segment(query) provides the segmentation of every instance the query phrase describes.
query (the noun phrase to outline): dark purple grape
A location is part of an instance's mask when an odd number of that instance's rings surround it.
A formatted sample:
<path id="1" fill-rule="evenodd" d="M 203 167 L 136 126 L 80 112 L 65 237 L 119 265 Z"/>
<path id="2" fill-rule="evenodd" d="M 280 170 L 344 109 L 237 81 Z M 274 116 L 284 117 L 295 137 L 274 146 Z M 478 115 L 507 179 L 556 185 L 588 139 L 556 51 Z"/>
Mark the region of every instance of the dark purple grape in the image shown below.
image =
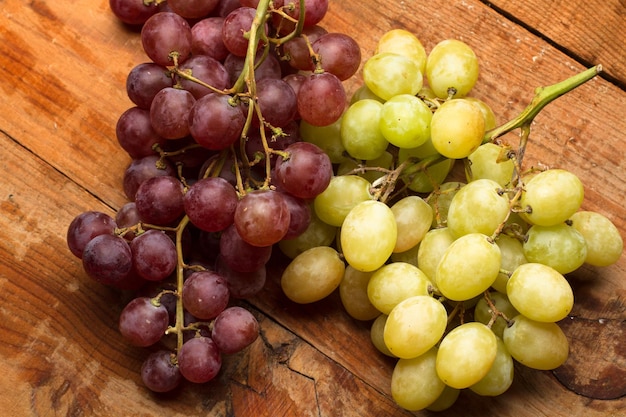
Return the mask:
<path id="1" fill-rule="evenodd" d="M 128 153 L 131 158 L 136 159 L 155 154 L 153 147 L 156 144 L 162 145 L 166 140 L 159 136 L 152 127 L 149 111 L 138 107 L 132 107 L 124 112 L 120 117 L 116 125 L 116 135 L 119 145 Z"/>
<path id="2" fill-rule="evenodd" d="M 238 203 L 238 196 L 233 186 L 225 179 L 218 177 L 209 177 L 198 181 L 191 186 L 185 194 L 183 199 L 186 213 L 193 224 L 200 229 L 209 232 L 215 232 L 223 230 L 233 223 L 235 210 Z"/>
<path id="3" fill-rule="evenodd" d="M 288 193 L 283 193 L 283 197 L 288 207 L 290 214 L 290 222 L 288 230 L 283 239 L 292 239 L 303 233 L 309 226 L 311 217 L 311 210 L 309 204 L 303 199 Z"/>
<path id="4" fill-rule="evenodd" d="M 272 246 L 258 247 L 250 244 L 243 240 L 234 224 L 223 231 L 220 240 L 220 255 L 226 264 L 232 269 L 239 272 L 252 272 L 257 270 L 266 264 L 271 256 L 272 250 Z"/>
<path id="5" fill-rule="evenodd" d="M 252 23 L 256 14 L 256 9 L 247 7 L 241 7 L 234 10 L 226 16 L 222 29 L 222 38 L 226 47 L 231 53 L 242 57 L 246 55 L 248 44 L 248 38 L 244 34 L 250 31 Z M 267 24 L 265 27 L 265 33 L 267 33 Z"/>
<path id="6" fill-rule="evenodd" d="M 259 324 L 255 317 L 247 310 L 238 306 L 234 306 L 228 308 L 218 315 L 215 320 L 211 336 L 220 351 L 225 354 L 232 354 L 242 350 L 254 342 L 257 338 L 259 334 Z"/>
<path id="7" fill-rule="evenodd" d="M 220 2 L 214 11 L 214 15 L 224 18 L 233 11 L 241 6 L 240 1 L 238 0 L 220 0 Z"/>
<path id="8" fill-rule="evenodd" d="M 305 15 L 304 26 L 312 26 L 321 22 L 328 9 L 328 0 L 305 0 Z M 287 34 L 295 29 L 295 23 L 276 14 L 273 20 L 275 28 L 280 26 L 280 34 Z M 285 0 L 284 3 L 285 6 L 284 11 L 296 21 L 299 19 L 300 13 L 299 0 Z"/>
<path id="9" fill-rule="evenodd" d="M 169 176 L 160 176 L 151 178 L 143 182 L 138 189 L 135 198 L 136 208 L 143 222 L 156 225 L 169 225 L 179 218 L 184 214 L 183 193 L 183 187 L 181 182 L 176 178 Z"/>
<path id="10" fill-rule="evenodd" d="M 148 19 L 159 11 L 155 4 L 147 4 L 142 0 L 109 0 L 110 9 L 119 20 L 127 24 L 134 25 L 143 25 Z"/>
<path id="11" fill-rule="evenodd" d="M 289 209 L 281 193 L 271 190 L 256 190 L 246 194 L 239 202 L 236 209 L 234 217 L 234 224 L 241 238 L 253 246 L 264 247 L 272 245 L 282 239 L 285 235 L 289 227 L 290 217 Z"/>
<path id="12" fill-rule="evenodd" d="M 102 234 L 95 237 L 88 242 L 84 248 L 82 256 L 82 262 L 85 272 L 93 279 L 105 285 L 114 286 L 123 285 L 124 281 L 129 280 L 133 274 L 132 263 L 132 254 L 129 246 L 125 239 L 112 234 Z"/>
<path id="13" fill-rule="evenodd" d="M 220 254 L 215 262 L 216 268 L 216 272 L 222 276 L 226 281 L 231 298 L 242 299 L 247 299 L 254 296 L 262 290 L 266 282 L 267 274 L 265 264 L 255 271 L 249 272 L 241 272 L 235 271 L 227 265 Z"/>
<path id="14" fill-rule="evenodd" d="M 297 97 L 293 89 L 286 82 L 281 79 L 275 79 L 267 78 L 257 81 L 257 102 L 263 117 L 264 121 L 273 127 L 282 127 L 294 120 L 297 109 Z M 260 125 L 256 112 L 252 122 L 256 126 Z"/>
<path id="15" fill-rule="evenodd" d="M 284 55 L 288 58 L 289 65 L 296 69 L 304 71 L 311 71 L 314 69 L 314 65 L 307 42 L 303 37 L 296 37 L 286 42 L 283 46 Z M 306 35 L 310 43 L 314 42 L 322 36 L 327 33 L 327 30 L 320 26 L 314 25 L 303 29 L 303 34 Z"/>
<path id="16" fill-rule="evenodd" d="M 135 271 L 143 278 L 150 281 L 160 281 L 166 278 L 173 273 L 177 265 L 177 254 L 176 247 L 171 238 L 161 231 L 152 229 L 145 232 L 134 238 L 130 244 L 133 258 L 133 263 Z"/>
<path id="17" fill-rule="evenodd" d="M 280 63 L 276 57 L 272 54 L 269 54 L 259 65 L 255 67 L 254 74 L 256 82 L 268 78 L 278 79 L 282 78 L 282 73 Z M 229 54 L 224 61 L 224 66 L 228 72 L 232 86 L 236 82 L 244 67 L 245 58 L 237 56 L 233 54 Z M 257 62 L 262 57 L 262 51 L 259 51 L 256 56 Z"/>
<path id="18" fill-rule="evenodd" d="M 216 161 L 220 160 L 220 155 L 214 155 L 205 161 L 199 172 L 199 179 L 209 176 L 214 176 L 216 173 L 219 177 L 228 181 L 231 185 L 236 186 L 237 182 L 236 177 L 234 166 L 234 162 L 232 158 L 226 158 L 221 166 Z M 207 171 L 210 167 L 212 169 L 208 174 Z M 219 169 L 219 172 L 216 170 Z"/>
<path id="19" fill-rule="evenodd" d="M 189 59 L 179 67 L 183 72 L 190 71 L 192 76 L 209 85 L 218 90 L 224 90 L 230 86 L 230 78 L 229 74 L 221 62 L 207 55 L 196 55 Z M 179 76 L 179 81 L 182 88 L 192 93 L 193 97 L 198 99 L 210 93 L 210 89 L 196 82 Z"/>
<path id="20" fill-rule="evenodd" d="M 126 81 L 126 89 L 129 99 L 138 107 L 149 110 L 154 96 L 162 89 L 168 87 L 172 87 L 172 80 L 166 68 L 152 62 L 147 63 L 142 63 L 136 66 L 130 71 Z"/>
<path id="21" fill-rule="evenodd" d="M 228 56 L 229 52 L 222 40 L 222 29 L 224 21 L 223 17 L 216 16 L 203 19 L 194 24 L 191 29 L 192 37 L 192 55 L 207 55 L 221 62 Z"/>
<path id="22" fill-rule="evenodd" d="M 314 126 L 326 126 L 331 124 L 338 120 L 342 115 L 347 103 L 347 98 L 345 90 L 341 81 L 334 75 L 328 72 L 313 74 L 302 84 L 297 97 L 298 112 L 303 120 Z"/>
<path id="23" fill-rule="evenodd" d="M 95 237 L 102 234 L 113 234 L 118 225 L 112 217 L 104 213 L 96 211 L 87 211 L 76 216 L 69 225 L 66 236 L 66 241 L 72 254 L 78 258 L 82 258 L 85 246 Z"/>
<path id="24" fill-rule="evenodd" d="M 213 319 L 226 308 L 230 297 L 228 287 L 224 278 L 212 271 L 199 271 L 191 274 L 185 281 L 183 287 L 182 296 L 183 304 L 186 310 L 198 319 L 205 320 Z"/>
<path id="25" fill-rule="evenodd" d="M 206 16 L 213 11 L 220 1 L 221 0 L 168 0 L 167 2 L 170 8 L 176 13 L 185 18 L 201 18 Z"/>
<path id="26" fill-rule="evenodd" d="M 137 297 L 132 300 L 125 306 L 120 315 L 119 322 L 119 330 L 123 337 L 130 343 L 135 346 L 144 347 L 150 346 L 158 342 L 163 336 L 169 325 L 169 316 L 166 307 L 160 304 L 155 305 L 151 299 L 147 297 Z"/>
<path id="27" fill-rule="evenodd" d="M 342 33 L 328 33 L 321 36 L 311 44 L 315 53 L 319 55 L 321 65 L 324 70 L 333 74 L 343 81 L 355 74 L 359 67 L 361 62 L 361 51 L 357 42 L 351 37 Z"/>
<path id="28" fill-rule="evenodd" d="M 234 143 L 240 138 L 245 122 L 245 117 L 241 109 L 240 105 L 234 105 L 230 103 L 231 96 L 214 93 L 209 93 L 197 101 L 191 110 L 189 118 L 189 129 L 192 136 L 198 144 L 208 149 L 215 150 L 219 150 L 227 148 Z"/>
<path id="29" fill-rule="evenodd" d="M 274 179 L 276 183 L 280 184 L 280 187 L 293 195 L 303 199 L 312 199 L 325 190 L 330 182 L 333 175 L 333 168 L 330 159 L 326 153 L 317 146 L 308 142 L 298 142 L 291 145 L 284 150 L 290 156 L 286 159 L 280 156 L 277 161 L 275 167 Z"/>
<path id="30" fill-rule="evenodd" d="M 204 383 L 213 379 L 219 372 L 222 363 L 221 356 L 216 344 L 208 337 L 196 337 L 185 342 L 180 350 L 178 354 L 178 364 L 180 371 L 184 378 L 191 382 L 198 383 Z"/>
<path id="31" fill-rule="evenodd" d="M 172 165 L 165 160 L 160 162 L 164 165 L 160 168 L 157 163 L 161 160 L 158 155 L 152 155 L 137 159 L 132 160 L 124 173 L 123 184 L 124 193 L 130 201 L 134 201 L 136 193 L 140 185 L 146 180 L 153 177 L 162 176 L 176 176 L 176 171 Z"/>
<path id="32" fill-rule="evenodd" d="M 134 202 L 128 202 L 121 207 L 117 212 L 115 218 L 116 225 L 120 228 L 128 228 L 137 225 L 141 221 Z M 132 241 L 135 236 L 135 231 L 128 231 L 122 235 L 128 241 Z"/>
<path id="33" fill-rule="evenodd" d="M 141 369 L 141 378 L 147 388 L 154 392 L 162 393 L 171 391 L 180 385 L 183 378 L 177 365 L 174 361 L 174 356 L 171 352 L 164 350 L 160 350 L 150 354 L 143 363 Z"/>
<path id="34" fill-rule="evenodd" d="M 189 24 L 183 17 L 171 12 L 159 12 L 152 16 L 144 23 L 141 33 L 142 46 L 148 57 L 157 64 L 163 66 L 168 66 L 174 64 L 170 54 L 177 53 L 179 64 L 185 61 L 191 54 L 191 28 Z"/>
<path id="35" fill-rule="evenodd" d="M 153 128 L 158 135 L 166 139 L 180 139 L 190 134 L 189 127 L 190 112 L 196 100 L 191 92 L 182 89 L 171 87 L 167 87 L 158 92 L 153 99 L 150 109 L 150 119 Z"/>

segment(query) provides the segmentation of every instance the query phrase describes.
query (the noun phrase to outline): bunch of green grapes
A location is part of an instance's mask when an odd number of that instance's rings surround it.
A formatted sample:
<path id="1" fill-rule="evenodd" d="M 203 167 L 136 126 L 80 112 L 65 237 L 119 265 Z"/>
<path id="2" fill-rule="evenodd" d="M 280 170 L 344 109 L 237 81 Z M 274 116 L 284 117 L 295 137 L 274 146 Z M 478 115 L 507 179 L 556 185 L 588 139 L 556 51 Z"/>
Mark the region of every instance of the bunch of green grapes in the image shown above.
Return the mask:
<path id="1" fill-rule="evenodd" d="M 282 287 L 288 298 L 301 304 L 319 301 L 338 289 L 347 314 L 358 320 L 372 321 L 371 340 L 382 353 L 398 359 L 391 377 L 391 394 L 399 406 L 409 410 L 444 410 L 452 405 L 463 388 L 485 396 L 501 395 L 512 385 L 515 360 L 533 369 L 548 370 L 562 365 L 569 355 L 568 341 L 557 322 L 568 316 L 574 304 L 573 290 L 565 276 L 585 263 L 605 267 L 619 260 L 624 243 L 614 224 L 602 214 L 581 210 L 585 188 L 575 174 L 561 169 L 523 171 L 522 159 L 528 137 L 523 135 L 518 150 L 498 139 L 495 115 L 487 103 L 468 96 L 478 79 L 479 61 L 469 45 L 457 40 L 443 40 L 427 54 L 418 38 L 406 30 L 393 30 L 383 35 L 373 56 L 363 66 L 364 85 L 355 93 L 341 118 L 330 126 L 316 126 L 301 122 L 301 137 L 324 149 L 337 169 L 327 188 L 312 201 L 312 218 L 307 230 L 295 239 L 282 240 L 278 245 L 292 260 L 282 275 Z M 456 161 L 465 164 L 465 181 L 451 181 L 449 175 Z M 524 124 L 508 124 L 507 131 Z M 533 116 L 524 116 L 523 122 L 529 124 Z"/>

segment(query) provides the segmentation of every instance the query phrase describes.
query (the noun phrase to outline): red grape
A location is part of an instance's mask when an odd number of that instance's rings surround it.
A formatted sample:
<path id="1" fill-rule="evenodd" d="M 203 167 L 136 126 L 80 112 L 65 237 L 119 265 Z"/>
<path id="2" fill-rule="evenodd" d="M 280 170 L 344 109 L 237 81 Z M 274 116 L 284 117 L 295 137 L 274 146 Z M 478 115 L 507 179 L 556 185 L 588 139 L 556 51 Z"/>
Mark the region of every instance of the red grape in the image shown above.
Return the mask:
<path id="1" fill-rule="evenodd" d="M 165 306 L 161 304 L 157 305 L 153 304 L 152 299 L 145 297 L 137 297 L 129 302 L 121 312 L 119 320 L 119 329 L 122 336 L 135 346 L 144 347 L 150 346 L 156 343 L 161 339 L 169 325 L 169 317 L 168 312 Z"/>

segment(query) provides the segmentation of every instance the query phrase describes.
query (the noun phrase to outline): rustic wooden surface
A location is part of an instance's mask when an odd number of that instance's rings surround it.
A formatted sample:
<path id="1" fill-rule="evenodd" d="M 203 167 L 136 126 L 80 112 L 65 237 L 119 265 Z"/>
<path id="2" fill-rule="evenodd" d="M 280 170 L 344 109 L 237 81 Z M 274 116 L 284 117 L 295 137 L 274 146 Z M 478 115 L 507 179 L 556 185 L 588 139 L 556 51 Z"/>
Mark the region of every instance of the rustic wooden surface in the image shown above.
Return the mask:
<path id="1" fill-rule="evenodd" d="M 336 296 L 312 306 L 298 306 L 285 300 L 277 284 L 282 262 L 276 262 L 266 289 L 248 304 L 260 320 L 263 336 L 245 352 L 228 358 L 218 379 L 205 386 L 185 385 L 181 391 L 165 396 L 154 396 L 143 388 L 138 373 L 145 350 L 129 347 L 117 333 L 116 320 L 123 303 L 118 294 L 90 281 L 65 245 L 65 230 L 73 217 L 84 210 L 100 210 L 111 214 L 125 203 L 121 185 L 122 174 L 129 160 L 117 144 L 114 133 L 117 117 L 131 105 L 124 92 L 125 77 L 132 66 L 145 61 L 137 33 L 119 24 L 109 11 L 107 0 L 87 1 L 0 0 L 0 245 L 0 410 L 4 416 L 189 416 L 407 416 L 390 400 L 389 383 L 392 361 L 375 352 L 369 341 L 367 325 L 350 319 L 342 310 Z M 493 1 L 498 10 L 477 1 L 371 1 L 333 0 L 324 27 L 356 37 L 366 58 L 372 55 L 377 38 L 390 28 L 406 28 L 416 33 L 429 51 L 440 39 L 457 38 L 469 43 L 479 55 L 482 72 L 474 95 L 488 101 L 502 122 L 518 113 L 530 100 L 534 87 L 558 82 L 593 64 L 602 63 L 608 72 L 548 106 L 535 121 L 527 162 L 566 168 L 581 176 L 586 187 L 585 208 L 603 213 L 612 219 L 626 239 L 626 91 L 624 1 Z M 623 416 L 626 412 L 626 256 L 615 265 L 604 269 L 584 268 L 572 275 L 577 303 L 571 317 L 562 323 L 571 343 L 571 358 L 556 372 L 540 372 L 517 367 L 515 383 L 506 394 L 490 400 L 463 391 L 457 404 L 442 416 Z M 345 84 L 352 91 L 359 83 L 358 75 Z"/>

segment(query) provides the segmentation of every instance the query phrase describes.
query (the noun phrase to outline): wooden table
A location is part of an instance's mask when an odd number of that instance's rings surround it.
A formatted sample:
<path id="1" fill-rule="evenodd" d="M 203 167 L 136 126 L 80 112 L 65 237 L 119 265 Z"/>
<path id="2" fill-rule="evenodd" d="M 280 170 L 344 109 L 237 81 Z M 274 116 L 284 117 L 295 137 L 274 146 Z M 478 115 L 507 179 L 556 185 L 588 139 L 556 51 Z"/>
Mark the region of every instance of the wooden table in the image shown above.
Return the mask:
<path id="1" fill-rule="evenodd" d="M 187 385 L 174 395 L 154 396 L 143 387 L 138 372 L 146 351 L 126 345 L 115 327 L 123 301 L 118 294 L 89 280 L 65 245 L 65 232 L 73 216 L 90 209 L 112 213 L 126 202 L 120 182 L 129 159 L 117 144 L 114 131 L 117 117 L 131 105 L 124 92 L 125 76 L 134 65 L 145 61 L 137 32 L 120 25 L 109 11 L 107 0 L 4 0 L 0 2 L 0 208 L 0 413 L 5 416 L 89 415 L 104 416 L 405 416 L 390 398 L 389 380 L 393 362 L 377 353 L 369 342 L 368 326 L 348 318 L 335 297 L 303 308 L 287 301 L 276 284 L 281 266 L 274 267 L 266 289 L 248 304 L 261 322 L 261 338 L 243 353 L 228 358 L 218 379 L 204 386 Z M 489 1 L 396 1 L 332 0 L 324 25 L 328 30 L 348 33 L 360 42 L 364 59 L 372 55 L 378 37 L 391 28 L 406 28 L 416 33 L 428 50 L 445 38 L 459 38 L 472 46 L 480 58 L 482 72 L 474 95 L 489 102 L 502 122 L 523 110 L 537 86 L 556 83 L 594 64 L 603 63 L 605 73 L 547 107 L 535 121 L 526 162 L 565 168 L 581 176 L 586 188 L 585 208 L 606 214 L 626 237 L 626 54 L 626 9 L 623 1 Z M 556 372 L 539 372 L 517 367 L 515 383 L 505 395 L 490 399 L 463 392 L 457 404 L 443 416 L 626 416 L 626 255 L 615 265 L 602 269 L 585 267 L 573 274 L 576 308 L 562 324 L 571 342 L 571 358 Z M 345 83 L 352 92 L 361 80 L 358 75 Z"/>

